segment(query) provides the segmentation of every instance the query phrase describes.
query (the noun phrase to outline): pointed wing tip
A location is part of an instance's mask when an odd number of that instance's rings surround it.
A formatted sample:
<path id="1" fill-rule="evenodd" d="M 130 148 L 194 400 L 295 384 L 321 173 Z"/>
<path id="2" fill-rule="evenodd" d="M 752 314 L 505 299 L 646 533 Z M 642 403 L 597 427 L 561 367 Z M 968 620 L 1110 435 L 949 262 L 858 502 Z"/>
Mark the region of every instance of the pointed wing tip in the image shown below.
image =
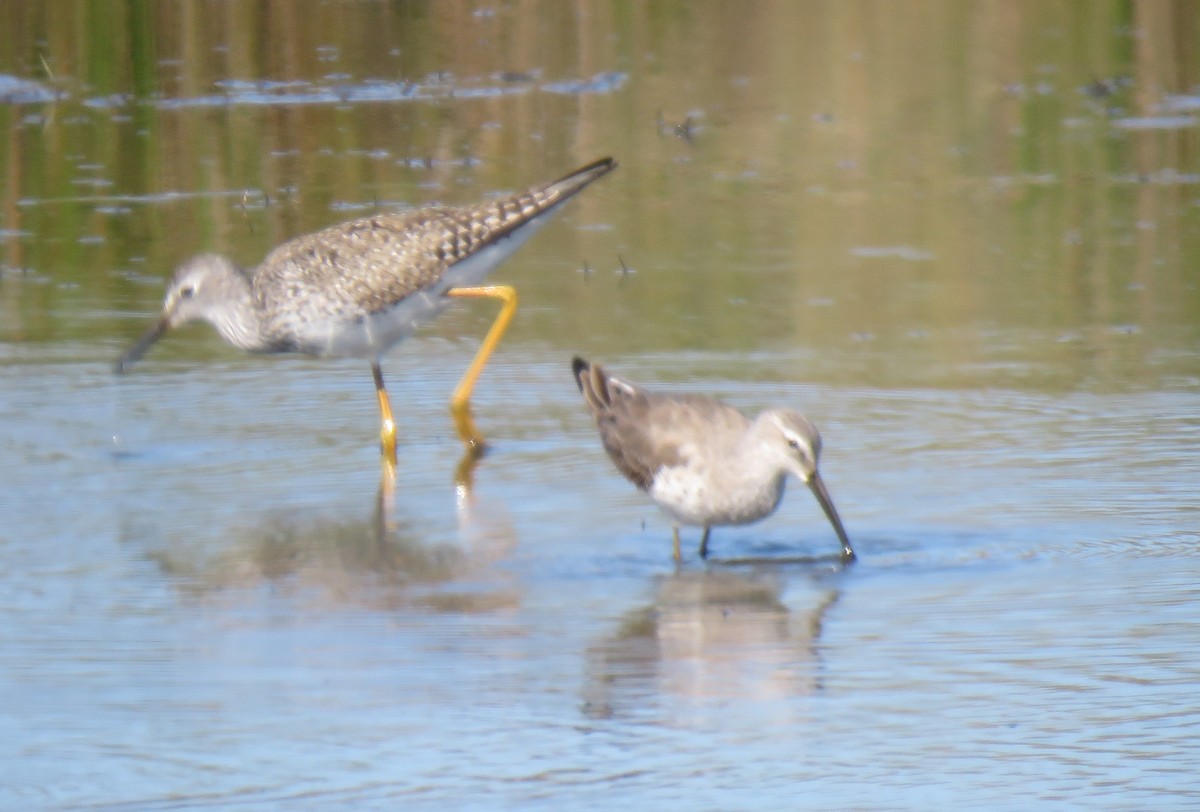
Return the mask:
<path id="1" fill-rule="evenodd" d="M 570 184 L 576 186 L 573 191 L 577 191 L 619 167 L 617 161 L 610 156 L 606 156 L 585 165 L 548 185 L 554 187 L 563 184 Z"/>
<path id="2" fill-rule="evenodd" d="M 581 171 L 595 170 L 599 170 L 603 169 L 605 172 L 614 170 L 619 166 L 618 162 L 611 156 L 604 156 L 585 166 Z"/>

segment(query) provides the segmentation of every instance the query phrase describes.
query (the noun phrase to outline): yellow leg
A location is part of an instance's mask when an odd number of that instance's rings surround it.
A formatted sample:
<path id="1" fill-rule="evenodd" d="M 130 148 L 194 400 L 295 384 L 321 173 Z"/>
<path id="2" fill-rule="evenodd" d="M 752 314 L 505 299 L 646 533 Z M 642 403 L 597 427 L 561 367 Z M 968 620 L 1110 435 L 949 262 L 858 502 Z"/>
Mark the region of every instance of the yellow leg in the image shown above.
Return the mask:
<path id="1" fill-rule="evenodd" d="M 381 430 L 380 434 L 381 450 L 385 462 L 395 466 L 397 460 L 396 441 L 396 427 L 388 396 L 385 389 L 380 366 L 377 361 L 372 363 L 372 369 L 381 416 Z"/>
<path id="2" fill-rule="evenodd" d="M 679 527 L 673 527 L 673 559 L 677 565 L 681 562 L 680 542 Z"/>
<path id="3" fill-rule="evenodd" d="M 469 399 L 476 381 L 514 316 L 517 306 L 517 293 L 513 287 L 499 285 L 450 289 L 447 296 L 470 298 L 493 298 L 501 300 L 502 308 L 485 337 L 473 360 L 454 391 L 451 401 L 451 410 L 460 437 L 469 450 L 480 452 L 485 442 L 475 425 L 470 413 Z"/>

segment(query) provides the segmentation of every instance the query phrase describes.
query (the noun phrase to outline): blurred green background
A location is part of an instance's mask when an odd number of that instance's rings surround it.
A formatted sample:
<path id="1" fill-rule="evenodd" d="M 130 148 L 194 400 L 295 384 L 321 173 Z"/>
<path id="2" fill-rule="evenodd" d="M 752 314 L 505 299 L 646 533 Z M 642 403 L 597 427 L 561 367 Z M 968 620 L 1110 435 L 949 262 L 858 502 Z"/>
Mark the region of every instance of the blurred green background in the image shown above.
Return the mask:
<path id="1" fill-rule="evenodd" d="M 694 349 L 743 353 L 761 348 L 812 351 L 804 375 L 843 382 L 1057 387 L 1147 385 L 1196 377 L 1200 317 L 1200 162 L 1197 158 L 1200 7 L 1190 2 L 509 2 L 106 3 L 9 2 L 0 36 L 0 74 L 39 82 L 55 102 L 0 105 L 0 173 L 4 177 L 0 338 L 7 342 L 111 342 L 110 352 L 137 333 L 175 263 L 197 250 L 224 250 L 249 266 L 286 238 L 381 207 L 470 200 L 548 179 L 600 154 L 615 154 L 623 170 L 575 204 L 576 228 L 551 230 L 499 273 L 522 288 L 524 309 L 509 340 L 578 347 L 610 356 Z M 639 273 L 617 285 L 618 255 Z M 192 352 L 220 351 L 215 337 Z M 544 256 L 577 256 L 569 268 Z M 439 331 L 463 331 L 453 316 Z"/>

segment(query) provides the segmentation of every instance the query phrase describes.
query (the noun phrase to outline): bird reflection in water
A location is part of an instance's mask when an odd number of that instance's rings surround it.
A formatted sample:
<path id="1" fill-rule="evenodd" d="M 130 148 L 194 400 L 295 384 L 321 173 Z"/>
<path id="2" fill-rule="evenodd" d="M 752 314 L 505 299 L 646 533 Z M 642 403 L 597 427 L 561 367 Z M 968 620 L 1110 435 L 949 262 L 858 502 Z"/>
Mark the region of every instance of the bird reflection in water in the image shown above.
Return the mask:
<path id="1" fill-rule="evenodd" d="M 395 466 L 384 462 L 372 512 L 364 519 L 335 518 L 293 509 L 270 510 L 251 526 L 226 530 L 220 548 L 173 543 L 149 554 L 185 595 L 198 600 L 242 600 L 264 587 L 276 594 L 282 589 L 310 603 L 378 609 L 423 608 L 438 611 L 476 613 L 516 606 L 520 598 L 512 579 L 495 566 L 515 545 L 514 531 L 503 510 L 478 510 L 471 490 L 477 455 L 467 454 L 456 471 L 455 497 L 458 513 L 458 538 L 452 541 L 429 541 L 429 532 L 403 514 L 403 494 L 397 499 Z"/>
<path id="2" fill-rule="evenodd" d="M 487 452 L 485 446 L 469 446 L 456 464 L 454 475 L 455 499 L 460 526 L 470 530 L 475 522 L 474 499 L 473 493 L 475 469 Z M 380 525 L 379 531 L 383 532 L 393 525 L 398 471 L 396 462 L 384 456 L 381 460 L 380 484 L 377 495 L 375 516 Z M 469 415 L 469 407 L 465 414 Z"/>
<path id="3" fill-rule="evenodd" d="M 711 569 L 703 571 L 678 571 L 658 582 L 653 604 L 628 612 L 612 635 L 589 648 L 583 709 L 590 718 L 641 715 L 654 705 L 653 696 L 668 695 L 684 698 L 745 698 L 768 699 L 814 693 L 822 688 L 822 667 L 817 648 L 825 613 L 836 601 L 840 592 L 817 583 L 801 609 L 784 603 L 780 595 L 788 582 L 778 566 L 772 569 Z"/>

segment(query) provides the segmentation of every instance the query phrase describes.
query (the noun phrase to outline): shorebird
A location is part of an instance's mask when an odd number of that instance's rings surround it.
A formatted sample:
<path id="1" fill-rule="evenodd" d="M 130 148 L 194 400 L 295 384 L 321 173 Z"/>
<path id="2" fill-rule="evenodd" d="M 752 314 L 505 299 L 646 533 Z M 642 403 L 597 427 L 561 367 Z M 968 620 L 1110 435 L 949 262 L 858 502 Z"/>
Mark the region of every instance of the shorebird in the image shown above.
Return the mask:
<path id="1" fill-rule="evenodd" d="M 432 207 L 356 219 L 287 241 L 271 251 L 257 268 L 245 269 L 221 254 L 200 254 L 180 264 L 168 286 L 160 318 L 117 362 L 116 371 L 123 372 L 170 329 L 199 318 L 212 324 L 226 341 L 241 349 L 261 353 L 295 352 L 317 357 L 356 357 L 370 360 L 381 417 L 381 447 L 386 460 L 396 461 L 396 428 L 380 365 L 380 356 L 459 297 L 499 298 L 502 308 L 452 395 L 451 407 L 458 431 L 469 452 L 482 450 L 483 440 L 469 414 L 469 400 L 474 384 L 516 311 L 517 294 L 510 285 L 479 286 L 485 277 L 535 233 L 567 200 L 618 166 L 606 156 L 559 179 L 519 193 L 462 207 Z"/>
<path id="2" fill-rule="evenodd" d="M 856 555 L 817 468 L 822 442 L 816 427 L 802 415 L 789 409 L 767 409 L 752 420 L 738 410 L 712 397 L 655 393 L 606 372 L 600 365 L 575 357 L 571 369 L 598 428 L 604 448 L 620 472 L 673 518 L 674 559 L 680 561 L 680 525 L 704 527 L 698 553 L 707 558 L 709 537 L 712 526 L 750 524 L 774 513 L 782 498 L 788 473 L 805 483 L 817 499 L 842 544 L 841 559 L 848 564 Z"/>

